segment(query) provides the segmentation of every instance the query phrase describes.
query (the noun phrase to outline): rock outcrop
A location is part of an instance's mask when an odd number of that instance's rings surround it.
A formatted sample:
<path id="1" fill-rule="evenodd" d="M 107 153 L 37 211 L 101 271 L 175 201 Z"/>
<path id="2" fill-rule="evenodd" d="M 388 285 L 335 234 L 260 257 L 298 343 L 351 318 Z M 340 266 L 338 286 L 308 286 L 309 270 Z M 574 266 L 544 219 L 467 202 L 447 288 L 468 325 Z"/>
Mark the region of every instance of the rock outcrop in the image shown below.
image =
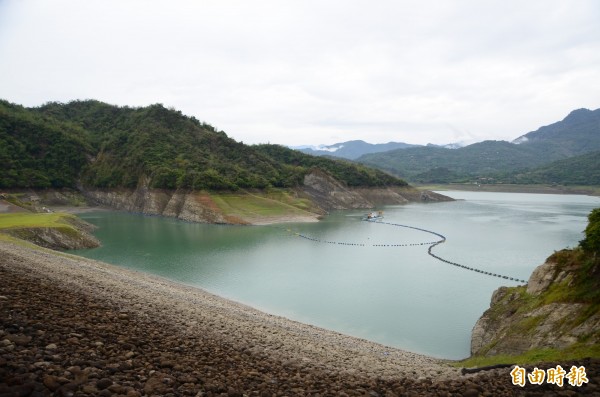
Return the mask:
<path id="1" fill-rule="evenodd" d="M 158 215 L 177 218 L 188 221 L 194 222 L 224 224 L 242 224 L 247 223 L 241 219 L 224 215 L 208 194 L 200 192 L 173 191 L 143 187 L 134 190 L 124 189 L 109 190 L 103 189 L 85 190 L 84 195 L 90 200 L 98 204 L 119 210 L 142 213 L 150 215 Z"/>
<path id="2" fill-rule="evenodd" d="M 300 189 L 322 208 L 327 210 L 338 209 L 367 208 L 373 205 L 369 201 L 356 192 L 348 188 L 327 174 L 319 170 L 315 170 L 304 177 L 304 186 Z"/>
<path id="3" fill-rule="evenodd" d="M 421 201 L 451 201 L 451 198 L 429 191 L 421 191 L 410 186 L 402 187 L 376 188 L 363 188 L 349 187 L 344 185 L 327 174 L 319 170 L 315 170 L 305 176 L 304 180 L 304 184 L 301 190 L 306 195 L 320 207 L 325 210 L 365 208 L 372 208 L 378 205 L 387 205 L 404 204 L 408 202 Z"/>
<path id="4" fill-rule="evenodd" d="M 564 250 L 549 257 L 546 262 L 534 270 L 526 286 L 512 287 L 502 287 L 495 291 L 492 297 L 490 307 L 477 322 L 473 329 L 471 343 L 471 354 L 475 356 L 491 356 L 499 354 L 517 355 L 533 349 L 545 348 L 564 349 L 578 343 L 591 346 L 600 343 L 600 313 L 597 302 L 592 302 L 587 299 L 585 289 L 590 285 L 582 280 L 582 263 L 571 258 L 578 255 L 579 250 Z"/>
<path id="5" fill-rule="evenodd" d="M 251 224 L 260 223 L 257 217 L 250 214 L 226 214 L 213 199 L 214 195 L 207 192 L 155 189 L 149 188 L 145 180 L 135 189 L 101 189 L 81 188 L 87 199 L 98 204 L 119 210 L 171 217 L 193 222 L 233 224 Z M 355 188 L 346 186 L 321 170 L 314 170 L 305 176 L 303 185 L 293 190 L 294 196 L 308 199 L 311 203 L 310 208 L 302 210 L 304 216 L 316 219 L 331 210 L 370 208 L 380 205 L 402 204 L 413 201 L 426 202 L 453 200 L 448 197 L 432 192 L 418 190 L 410 186 L 385 188 Z M 290 212 L 287 216 L 291 220 L 299 220 L 298 209 L 280 201 L 280 205 L 289 207 Z M 247 194 L 256 198 L 255 194 L 241 192 L 236 194 L 242 195 Z M 281 216 L 280 221 L 285 220 L 286 216 Z"/>
<path id="6" fill-rule="evenodd" d="M 12 236 L 35 244 L 43 247 L 58 250 L 66 250 L 92 248 L 100 246 L 99 240 L 91 233 L 94 228 L 94 226 L 76 217 L 69 217 L 64 219 L 65 225 L 53 227 L 30 227 L 9 229 L 6 233 Z"/>

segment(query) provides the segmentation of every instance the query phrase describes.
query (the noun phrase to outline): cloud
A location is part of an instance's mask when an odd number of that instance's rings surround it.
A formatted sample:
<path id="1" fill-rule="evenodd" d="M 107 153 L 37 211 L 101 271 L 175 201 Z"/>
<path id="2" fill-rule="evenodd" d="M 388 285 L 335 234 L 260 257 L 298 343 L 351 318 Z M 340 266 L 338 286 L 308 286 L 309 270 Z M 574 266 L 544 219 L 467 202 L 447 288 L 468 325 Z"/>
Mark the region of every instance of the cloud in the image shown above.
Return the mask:
<path id="1" fill-rule="evenodd" d="M 600 78 L 600 7 L 595 0 L 503 1 L 325 1 L 145 1 L 5 0 L 0 3 L 0 82 L 4 99 L 34 107 L 51 100 L 64 101 L 93 98 L 120 105 L 140 106 L 160 102 L 217 126 L 236 139 L 249 143 L 267 142 L 300 145 L 359 139 L 375 142 L 445 143 L 458 140 L 511 139 L 562 118 L 571 110 L 582 107 L 597 108 L 600 100 L 597 84 Z"/>

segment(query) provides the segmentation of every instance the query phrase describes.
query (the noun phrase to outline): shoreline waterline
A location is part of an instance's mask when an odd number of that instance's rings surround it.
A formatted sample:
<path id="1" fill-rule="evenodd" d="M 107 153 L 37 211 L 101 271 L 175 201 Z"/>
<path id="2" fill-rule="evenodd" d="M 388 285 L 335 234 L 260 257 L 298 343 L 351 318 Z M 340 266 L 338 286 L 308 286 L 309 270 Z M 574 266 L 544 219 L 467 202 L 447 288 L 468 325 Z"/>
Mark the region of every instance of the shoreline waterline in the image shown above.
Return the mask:
<path id="1" fill-rule="evenodd" d="M 165 322 L 176 324 L 181 328 L 182 334 L 199 335 L 209 335 L 237 348 L 254 350 L 258 353 L 267 351 L 273 359 L 283 362 L 296 362 L 305 367 L 321 367 L 343 373 L 363 373 L 370 377 L 386 378 L 411 377 L 416 372 L 427 378 L 444 379 L 460 377 L 459 370 L 449 365 L 450 361 L 430 357 L 383 345 L 263 312 L 244 304 L 220 297 L 196 287 L 189 286 L 146 273 L 126 269 L 106 263 L 47 250 L 34 250 L 0 240 L 0 252 L 5 259 L 0 264 L 7 271 L 19 272 L 30 277 L 42 279 L 51 284 L 58 284 L 85 295 L 118 303 L 124 310 L 156 318 L 157 323 Z"/>
<path id="2" fill-rule="evenodd" d="M 385 221 L 434 231 L 447 237 L 447 243 L 435 247 L 436 255 L 465 267 L 449 266 L 427 254 L 427 246 L 415 245 L 431 239 L 418 230 L 362 222 L 363 211 L 357 210 L 331 212 L 322 222 L 249 228 L 194 224 L 165 218 L 105 213 L 82 217 L 98 227 L 94 235 L 104 243 L 101 248 L 73 252 L 78 255 L 161 276 L 198 287 L 273 314 L 433 357 L 458 360 L 469 356 L 472 326 L 489 306 L 489 300 L 495 290 L 504 285 L 513 285 L 514 281 L 487 276 L 485 272 L 527 280 L 532 271 L 557 247 L 564 247 L 578 240 L 588 211 L 597 199 L 583 197 L 516 194 L 466 193 L 456 192 L 453 197 L 468 199 L 444 203 L 428 204 L 416 203 L 385 208 Z M 298 236 L 310 236 L 314 242 Z M 471 268 L 482 272 L 465 271 Z"/>

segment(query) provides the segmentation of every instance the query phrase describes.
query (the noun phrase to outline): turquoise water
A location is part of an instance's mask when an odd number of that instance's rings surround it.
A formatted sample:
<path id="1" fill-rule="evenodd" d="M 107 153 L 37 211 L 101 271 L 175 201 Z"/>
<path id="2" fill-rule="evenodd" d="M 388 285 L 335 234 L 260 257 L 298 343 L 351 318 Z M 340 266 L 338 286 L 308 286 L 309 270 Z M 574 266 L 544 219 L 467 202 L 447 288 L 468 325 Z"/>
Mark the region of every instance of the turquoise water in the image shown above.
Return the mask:
<path id="1" fill-rule="evenodd" d="M 339 211 L 316 223 L 248 227 L 195 224 L 164 218 L 113 212 L 82 213 L 82 218 L 100 227 L 95 234 L 104 244 L 100 248 L 78 251 L 79 255 L 166 277 L 173 280 L 198 287 L 271 313 L 408 350 L 438 357 L 457 359 L 469 356 L 470 333 L 477 319 L 487 309 L 493 291 L 503 285 L 519 285 L 508 280 L 487 276 L 443 263 L 428 255 L 426 243 L 437 240 L 436 236 L 417 230 L 361 221 L 364 211 Z M 447 240 L 433 249 L 436 255 L 467 266 L 526 280 L 533 269 L 555 250 L 576 246 L 583 236 L 589 210 L 600 206 L 600 197 L 503 193 L 442 192 L 460 201 L 430 204 L 415 203 L 384 208 L 386 222 L 404 224 L 434 231 L 445 236 Z M 390 247 L 373 245 L 416 244 L 412 246 Z M 298 234 L 309 236 L 322 242 L 300 238 Z"/>

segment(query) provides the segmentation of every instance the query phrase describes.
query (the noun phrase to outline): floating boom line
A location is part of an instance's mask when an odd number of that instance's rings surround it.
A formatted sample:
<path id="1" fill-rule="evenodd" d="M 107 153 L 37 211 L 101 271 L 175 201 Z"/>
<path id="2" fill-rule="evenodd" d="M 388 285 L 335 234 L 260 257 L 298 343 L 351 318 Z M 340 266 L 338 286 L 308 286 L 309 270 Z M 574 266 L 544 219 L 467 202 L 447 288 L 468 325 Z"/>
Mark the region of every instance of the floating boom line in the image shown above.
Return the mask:
<path id="1" fill-rule="evenodd" d="M 307 235 L 299 233 L 295 233 L 298 237 L 315 242 L 347 246 L 368 247 L 397 247 L 420 246 L 429 246 L 426 253 L 436 259 L 447 264 L 460 268 L 489 276 L 501 278 L 522 283 L 527 283 L 526 280 L 521 279 L 487 271 L 464 265 L 443 258 L 433 253 L 433 248 L 438 245 L 446 242 L 446 237 L 443 235 L 434 231 L 413 226 L 395 223 L 385 222 L 378 219 L 371 220 L 367 219 L 365 221 L 369 222 L 389 225 L 391 226 L 407 228 L 431 234 L 440 238 L 436 241 L 402 244 L 371 244 L 347 242 L 323 240 Z"/>

